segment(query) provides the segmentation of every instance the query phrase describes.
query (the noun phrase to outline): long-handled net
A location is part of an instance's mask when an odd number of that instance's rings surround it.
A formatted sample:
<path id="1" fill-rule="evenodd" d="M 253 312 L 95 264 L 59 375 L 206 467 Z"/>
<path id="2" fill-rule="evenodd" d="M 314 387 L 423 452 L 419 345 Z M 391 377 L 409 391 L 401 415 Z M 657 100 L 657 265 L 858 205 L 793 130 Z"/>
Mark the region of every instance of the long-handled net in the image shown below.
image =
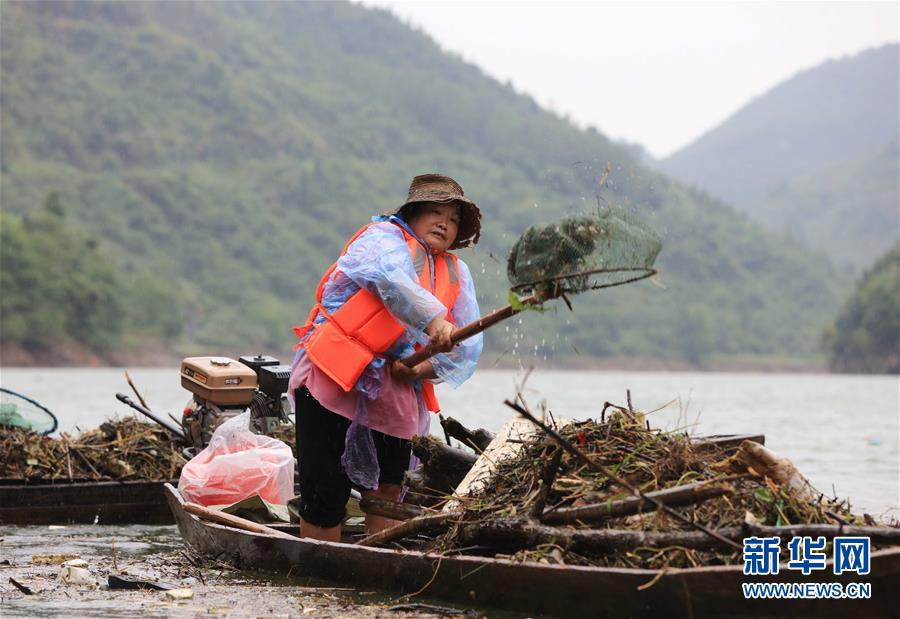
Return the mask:
<path id="1" fill-rule="evenodd" d="M 531 226 L 515 243 L 510 253 L 507 270 L 514 302 L 489 314 L 455 331 L 451 339 L 455 343 L 478 333 L 526 309 L 561 296 L 569 304 L 567 295 L 617 286 L 641 280 L 656 274 L 655 261 L 663 245 L 658 234 L 634 216 L 619 209 L 607 208 L 592 214 L 566 217 L 554 224 Z M 410 368 L 433 355 L 435 351 L 428 345 L 402 362 Z"/>
<path id="2" fill-rule="evenodd" d="M 58 420 L 51 411 L 33 399 L 8 389 L 0 387 L 0 426 L 11 428 L 19 428 L 36 432 L 45 435 L 55 432 L 58 426 Z"/>
<path id="3" fill-rule="evenodd" d="M 512 248 L 507 265 L 507 273 L 513 291 L 519 294 L 536 294 L 548 298 L 616 286 L 641 280 L 655 274 L 654 262 L 662 247 L 658 234 L 631 215 L 618 209 L 606 209 L 595 214 L 565 217 L 559 223 L 533 226 L 524 233 Z"/>

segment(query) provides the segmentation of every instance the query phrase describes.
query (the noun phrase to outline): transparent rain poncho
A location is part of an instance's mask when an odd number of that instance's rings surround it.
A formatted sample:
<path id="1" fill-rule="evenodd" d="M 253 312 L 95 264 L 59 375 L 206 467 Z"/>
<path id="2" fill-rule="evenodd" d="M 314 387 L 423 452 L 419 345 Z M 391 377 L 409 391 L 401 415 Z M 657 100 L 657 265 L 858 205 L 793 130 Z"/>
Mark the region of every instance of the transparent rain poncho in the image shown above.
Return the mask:
<path id="1" fill-rule="evenodd" d="M 410 388 L 391 379 L 389 359 L 401 359 L 413 354 L 415 343 L 426 344 L 429 340 L 423 329 L 435 318 L 446 313 L 446 309 L 431 293 L 420 286 L 401 227 L 412 233 L 403 220 L 395 216 L 372 218 L 376 223 L 356 239 L 338 261 L 338 268 L 323 288 L 322 304 L 329 313 L 334 312 L 362 287 L 376 295 L 407 330 L 383 356 L 376 356 L 354 386 L 356 398 L 341 398 L 332 391 L 341 389 L 332 382 L 329 388 L 321 389 L 324 382 L 319 375 L 310 380 L 310 373 L 319 371 L 305 359 L 304 349 L 300 348 L 294 360 L 289 392 L 304 384 L 318 385 L 323 393 L 312 393 L 318 399 L 328 401 L 330 391 L 337 406 L 325 407 L 352 420 L 347 432 L 342 462 L 351 482 L 366 488 L 377 488 L 379 469 L 370 429 L 406 439 L 429 432 L 430 420 L 421 395 L 421 384 L 416 380 L 411 386 L 415 398 L 393 392 Z M 482 336 L 478 335 L 459 343 L 452 351 L 430 358 L 438 378 L 431 382 L 445 382 L 456 388 L 473 374 L 482 348 Z M 460 293 L 450 313 L 456 326 L 461 326 L 478 319 L 480 315 L 471 274 L 466 264 L 459 259 Z M 320 314 L 314 322 L 318 324 L 325 320 Z M 385 406 L 385 402 L 396 403 L 395 407 Z"/>

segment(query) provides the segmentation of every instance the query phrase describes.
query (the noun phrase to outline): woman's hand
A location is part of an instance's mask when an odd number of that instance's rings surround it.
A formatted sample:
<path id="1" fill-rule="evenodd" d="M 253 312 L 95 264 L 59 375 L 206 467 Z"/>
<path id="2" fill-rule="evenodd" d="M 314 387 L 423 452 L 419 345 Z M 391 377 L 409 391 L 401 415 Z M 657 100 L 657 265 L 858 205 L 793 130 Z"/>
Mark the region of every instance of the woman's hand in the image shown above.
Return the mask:
<path id="1" fill-rule="evenodd" d="M 455 329 L 452 323 L 439 316 L 432 321 L 425 329 L 426 334 L 429 336 L 431 344 L 437 352 L 447 352 L 453 349 L 452 335 Z"/>
<path id="2" fill-rule="evenodd" d="M 409 382 L 423 378 L 437 378 L 430 360 L 429 359 L 411 368 L 407 366 L 400 360 L 392 362 L 391 369 L 392 374 L 395 378 Z"/>

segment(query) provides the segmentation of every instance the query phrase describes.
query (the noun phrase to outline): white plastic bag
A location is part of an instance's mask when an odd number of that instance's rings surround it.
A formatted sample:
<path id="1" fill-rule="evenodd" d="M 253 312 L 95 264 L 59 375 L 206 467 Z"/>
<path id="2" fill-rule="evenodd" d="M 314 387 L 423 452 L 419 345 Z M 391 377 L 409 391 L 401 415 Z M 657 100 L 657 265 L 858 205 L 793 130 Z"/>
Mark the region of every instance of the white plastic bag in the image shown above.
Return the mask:
<path id="1" fill-rule="evenodd" d="M 284 504 L 294 496 L 294 460 L 292 449 L 282 441 L 270 437 L 255 434 L 249 430 L 250 412 L 245 412 L 223 423 L 214 433 L 208 446 L 184 466 L 179 481 L 178 488 L 185 500 L 206 506 L 231 504 L 257 494 L 270 503 Z"/>

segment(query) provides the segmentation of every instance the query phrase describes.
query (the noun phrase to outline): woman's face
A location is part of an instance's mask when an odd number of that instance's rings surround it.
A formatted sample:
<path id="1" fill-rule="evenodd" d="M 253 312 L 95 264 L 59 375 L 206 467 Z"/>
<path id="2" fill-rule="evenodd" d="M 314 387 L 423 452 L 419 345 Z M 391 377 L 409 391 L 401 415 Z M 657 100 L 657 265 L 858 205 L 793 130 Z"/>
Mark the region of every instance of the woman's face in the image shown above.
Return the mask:
<path id="1" fill-rule="evenodd" d="M 413 232 L 421 239 L 426 242 L 435 254 L 445 251 L 453 244 L 456 238 L 460 221 L 460 206 L 455 203 L 424 202 L 418 205 L 413 212 L 412 218 L 408 223 Z"/>

